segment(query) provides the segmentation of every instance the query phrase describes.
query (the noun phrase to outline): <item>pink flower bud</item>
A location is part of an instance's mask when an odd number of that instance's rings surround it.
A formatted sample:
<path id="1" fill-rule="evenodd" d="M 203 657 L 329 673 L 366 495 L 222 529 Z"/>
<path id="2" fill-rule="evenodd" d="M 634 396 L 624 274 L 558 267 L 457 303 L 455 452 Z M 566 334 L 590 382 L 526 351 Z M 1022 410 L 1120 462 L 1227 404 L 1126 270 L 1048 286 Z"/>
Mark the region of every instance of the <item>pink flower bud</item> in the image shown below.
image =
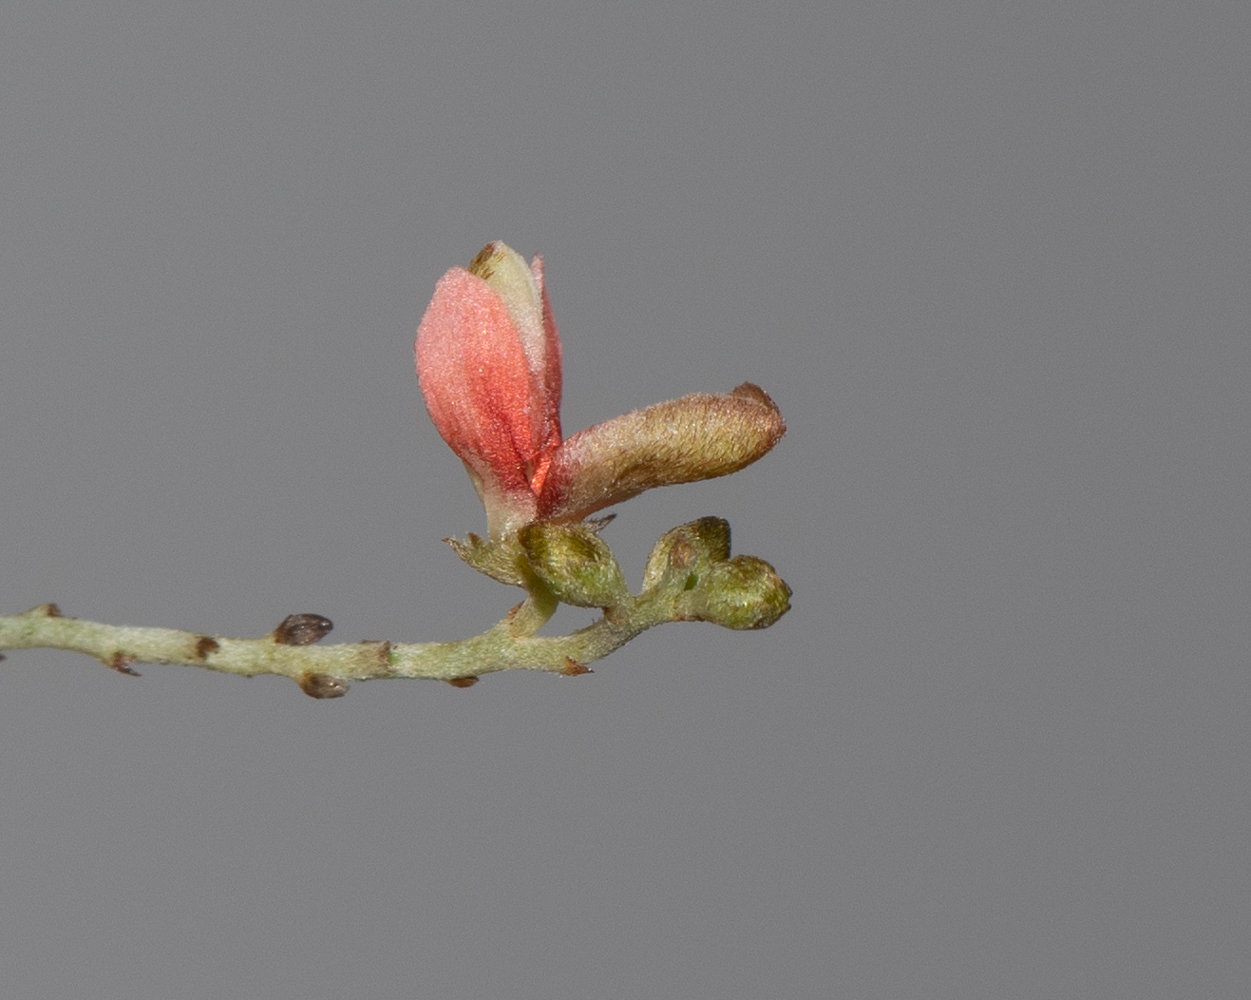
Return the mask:
<path id="1" fill-rule="evenodd" d="M 487 245 L 467 269 L 453 268 L 441 278 L 416 334 L 416 370 L 429 415 L 442 437 L 465 464 L 488 515 L 488 527 L 492 537 L 512 531 L 535 519 L 538 495 L 553 454 L 560 441 L 560 345 L 543 286 L 542 263 L 538 257 L 528 268 L 521 257 L 500 242 Z"/>
<path id="2" fill-rule="evenodd" d="M 487 513 L 489 534 L 496 540 L 536 521 L 573 521 L 654 487 L 711 478 L 735 472 L 766 454 L 786 431 L 779 410 L 764 391 L 747 382 L 725 395 L 696 394 L 631 412 L 581 431 L 562 444 L 560 427 L 561 349 L 543 282 L 541 258 L 529 264 L 501 242 L 489 244 L 466 269 L 453 268 L 441 278 L 416 334 L 417 374 L 428 412 L 440 434 L 464 463 Z"/>

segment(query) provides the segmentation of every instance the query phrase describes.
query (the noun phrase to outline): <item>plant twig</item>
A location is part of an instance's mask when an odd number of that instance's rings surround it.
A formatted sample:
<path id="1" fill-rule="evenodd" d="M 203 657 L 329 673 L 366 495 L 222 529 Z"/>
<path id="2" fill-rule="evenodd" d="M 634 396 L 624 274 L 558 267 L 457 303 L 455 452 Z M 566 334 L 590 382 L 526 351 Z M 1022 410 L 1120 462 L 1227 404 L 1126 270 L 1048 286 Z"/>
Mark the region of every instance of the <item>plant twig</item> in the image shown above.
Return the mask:
<path id="1" fill-rule="evenodd" d="M 329 698 L 346 694 L 349 682 L 383 678 L 426 678 L 469 687 L 482 674 L 511 669 L 528 669 L 570 675 L 589 672 L 586 664 L 601 658 L 660 621 L 647 613 L 611 621 L 606 617 L 568 636 L 556 637 L 514 634 L 513 623 L 526 612 L 529 600 L 516 606 L 503 621 L 480 635 L 458 641 L 422 643 L 365 642 L 322 646 L 293 644 L 283 639 L 290 626 L 258 638 L 228 638 L 166 628 L 117 626 L 62 616 L 55 604 L 43 604 L 18 615 L 0 616 L 0 649 L 52 648 L 88 654 L 118 672 L 134 674 L 131 663 L 181 664 L 245 676 L 272 674 L 293 678 L 312 697 Z"/>

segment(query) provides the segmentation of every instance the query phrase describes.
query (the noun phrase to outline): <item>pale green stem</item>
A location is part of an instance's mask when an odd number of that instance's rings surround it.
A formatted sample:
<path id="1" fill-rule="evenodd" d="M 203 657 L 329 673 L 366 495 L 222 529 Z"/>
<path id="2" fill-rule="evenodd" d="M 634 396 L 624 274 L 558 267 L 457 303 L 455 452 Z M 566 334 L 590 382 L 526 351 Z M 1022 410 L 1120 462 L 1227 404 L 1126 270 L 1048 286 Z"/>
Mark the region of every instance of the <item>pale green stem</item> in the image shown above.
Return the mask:
<path id="1" fill-rule="evenodd" d="M 511 669 L 531 669 L 569 675 L 587 672 L 586 664 L 602 658 L 648 628 L 674 618 L 647 598 L 628 601 L 609 610 L 594 624 L 566 636 L 550 637 L 532 634 L 553 614 L 557 603 L 550 593 L 538 592 L 512 609 L 501 622 L 476 637 L 448 642 L 416 643 L 365 642 L 335 645 L 295 645 L 281 627 L 269 635 L 252 639 L 228 638 L 170 629 L 110 625 L 61 616 L 55 605 L 43 604 L 18 615 L 0 616 L 0 649 L 53 648 L 89 654 L 115 670 L 128 673 L 130 662 L 182 664 L 245 676 L 272 674 L 290 677 L 313 697 L 336 697 L 346 692 L 349 682 L 383 678 L 429 678 L 466 686 L 482 674 Z"/>

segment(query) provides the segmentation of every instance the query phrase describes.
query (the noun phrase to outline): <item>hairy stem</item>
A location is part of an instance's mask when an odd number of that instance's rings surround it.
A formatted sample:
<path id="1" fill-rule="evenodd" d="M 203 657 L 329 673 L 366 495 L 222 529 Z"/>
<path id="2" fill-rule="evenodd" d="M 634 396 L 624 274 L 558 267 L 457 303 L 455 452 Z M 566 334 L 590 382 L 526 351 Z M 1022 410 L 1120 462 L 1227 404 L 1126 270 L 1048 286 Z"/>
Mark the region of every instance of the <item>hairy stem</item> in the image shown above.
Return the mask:
<path id="1" fill-rule="evenodd" d="M 429 678 L 468 687 L 482 674 L 510 669 L 528 669 L 570 675 L 588 672 L 586 664 L 604 657 L 649 627 L 672 619 L 648 600 L 634 601 L 613 608 L 592 625 L 566 636 L 550 637 L 532 634 L 551 616 L 557 602 L 547 594 L 533 594 L 510 611 L 501 622 L 476 637 L 448 642 L 416 643 L 367 642 L 321 646 L 312 644 L 332 627 L 326 619 L 311 615 L 291 616 L 269 635 L 251 639 L 221 637 L 164 628 L 116 626 L 64 617 L 55 605 L 43 604 L 18 615 L 0 616 L 0 649 L 53 648 L 88 654 L 121 673 L 133 673 L 130 663 L 182 664 L 245 676 L 272 674 L 293 678 L 312 697 L 336 697 L 346 693 L 349 682 L 385 678 Z"/>

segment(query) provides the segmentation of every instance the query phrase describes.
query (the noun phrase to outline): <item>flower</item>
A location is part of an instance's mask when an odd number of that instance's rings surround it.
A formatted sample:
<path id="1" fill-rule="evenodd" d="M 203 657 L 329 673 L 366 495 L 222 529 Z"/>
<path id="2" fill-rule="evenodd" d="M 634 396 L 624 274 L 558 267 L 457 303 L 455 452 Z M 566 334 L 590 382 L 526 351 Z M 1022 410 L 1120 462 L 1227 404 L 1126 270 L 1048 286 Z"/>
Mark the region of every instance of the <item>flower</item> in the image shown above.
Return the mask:
<path id="1" fill-rule="evenodd" d="M 766 454 L 786 431 L 780 412 L 765 392 L 748 382 L 725 394 L 698 393 L 631 412 L 588 428 L 562 442 L 560 424 L 561 348 L 544 285 L 541 257 L 529 264 L 501 241 L 487 245 L 467 269 L 452 268 L 440 280 L 416 333 L 416 370 L 428 413 L 441 436 L 464 463 L 487 514 L 489 535 L 497 540 L 535 521 L 571 522 L 651 488 L 711 478 L 735 472 Z"/>
<path id="2" fill-rule="evenodd" d="M 440 280 L 418 330 L 415 348 L 418 378 L 429 415 L 442 437 L 463 461 L 487 514 L 492 537 L 536 520 L 539 495 L 554 452 L 561 442 L 559 415 L 561 384 L 560 344 L 545 293 L 541 258 L 528 267 L 521 256 L 498 241 L 485 247 L 467 269 L 452 268 Z"/>

